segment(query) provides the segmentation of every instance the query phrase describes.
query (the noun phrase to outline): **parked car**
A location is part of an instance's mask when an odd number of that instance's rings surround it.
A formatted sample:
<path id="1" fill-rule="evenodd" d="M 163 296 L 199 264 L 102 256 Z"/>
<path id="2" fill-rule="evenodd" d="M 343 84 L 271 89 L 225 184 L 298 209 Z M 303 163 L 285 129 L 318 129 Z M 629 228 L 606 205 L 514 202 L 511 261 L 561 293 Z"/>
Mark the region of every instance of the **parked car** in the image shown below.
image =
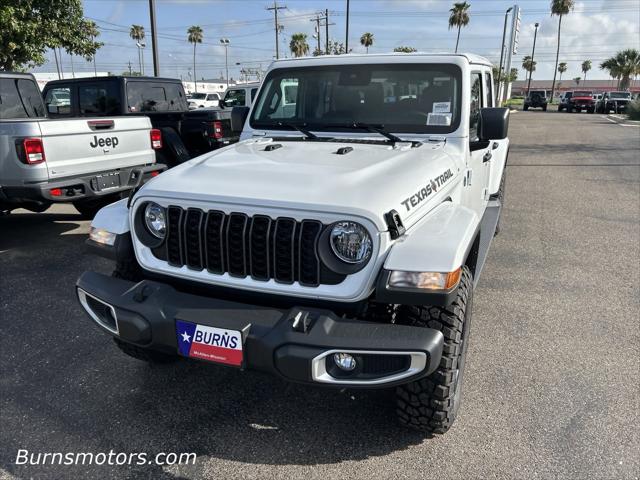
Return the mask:
<path id="1" fill-rule="evenodd" d="M 198 155 L 237 141 L 238 137 L 233 135 L 230 126 L 230 112 L 210 109 L 189 110 L 183 86 L 179 79 L 143 77 L 109 76 L 56 80 L 47 83 L 43 91 L 46 107 L 50 116 L 54 118 L 69 118 L 105 116 L 146 116 L 150 118 L 152 126 L 161 131 L 163 144 L 157 156 L 159 162 L 172 167 Z M 69 104 L 62 106 L 53 100 L 64 94 L 70 98 Z"/>
<path id="2" fill-rule="evenodd" d="M 589 113 L 595 113 L 595 102 L 593 98 L 593 91 L 575 90 L 571 92 L 565 92 L 561 97 L 561 101 L 558 108 L 558 111 L 566 110 L 568 113 L 585 111 Z"/>
<path id="3" fill-rule="evenodd" d="M 193 93 L 188 101 L 189 109 L 218 107 L 219 105 L 220 95 L 217 93 Z"/>
<path id="4" fill-rule="evenodd" d="M 223 98 L 219 103 L 220 108 L 230 108 L 238 106 L 251 106 L 260 86 L 260 82 L 255 82 L 251 83 L 241 84 L 227 89 Z"/>
<path id="5" fill-rule="evenodd" d="M 526 111 L 530 108 L 540 108 L 544 111 L 546 111 L 548 102 L 547 97 L 547 92 L 544 90 L 531 90 L 527 95 L 524 100 L 523 106 L 523 110 Z"/>
<path id="6" fill-rule="evenodd" d="M 0 211 L 7 212 L 17 208 L 24 208 L 38 212 L 45 211 L 52 203 L 71 202 L 82 215 L 91 217 L 103 206 L 117 200 L 136 186 L 164 170 L 164 166 L 156 164 L 155 150 L 161 147 L 160 131 L 152 128 L 151 123 L 147 117 L 105 117 L 81 119 L 49 119 L 35 78 L 30 74 L 0 72 Z M 57 97 L 57 108 L 68 108 Z"/>
<path id="7" fill-rule="evenodd" d="M 630 92 L 626 91 L 615 91 L 613 92 L 606 92 L 600 101 L 597 105 L 597 109 L 599 113 L 605 113 L 607 114 L 611 112 L 617 113 L 621 113 L 626 111 L 628 105 L 632 100 L 632 96 Z"/>
<path id="8" fill-rule="evenodd" d="M 315 57 L 274 61 L 253 105 L 233 108 L 234 130 L 242 130 L 242 141 L 164 174 L 141 188 L 131 199 L 103 208 L 91 225 L 99 235 L 89 241 L 99 254 L 113 253 L 115 274 L 85 272 L 77 282 L 77 297 L 93 323 L 114 338 L 117 346 L 127 355 L 149 362 L 168 362 L 182 357 L 247 369 L 262 370 L 297 383 L 345 388 L 396 388 L 396 407 L 400 422 L 428 433 L 446 433 L 458 413 L 468 348 L 473 297 L 502 208 L 509 141 L 507 137 L 509 109 L 495 107 L 491 62 L 475 55 L 374 54 Z M 295 109 L 282 109 L 284 83 L 298 85 Z M 101 238 L 115 238 L 122 248 L 107 247 Z M 415 98 L 401 98 L 407 90 L 419 92 Z"/>

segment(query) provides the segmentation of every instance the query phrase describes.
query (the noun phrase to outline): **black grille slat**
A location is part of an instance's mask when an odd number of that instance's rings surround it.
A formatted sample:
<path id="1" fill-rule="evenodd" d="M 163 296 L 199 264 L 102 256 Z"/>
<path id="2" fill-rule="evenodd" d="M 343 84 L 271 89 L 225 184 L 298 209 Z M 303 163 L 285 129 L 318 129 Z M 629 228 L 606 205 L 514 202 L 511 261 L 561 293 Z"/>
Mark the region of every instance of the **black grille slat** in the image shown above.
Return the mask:
<path id="1" fill-rule="evenodd" d="M 314 220 L 297 221 L 291 218 L 282 217 L 275 219 L 262 215 L 249 216 L 236 212 L 228 214 L 214 210 L 206 211 L 196 208 L 183 209 L 176 206 L 169 206 L 167 214 L 166 260 L 170 265 L 180 267 L 185 266 L 195 270 L 206 270 L 214 274 L 225 274 L 243 278 L 248 276 L 261 281 L 275 280 L 281 283 L 299 283 L 305 286 L 319 286 L 325 277 L 317 251 L 317 243 L 324 226 L 321 222 Z"/>
<path id="2" fill-rule="evenodd" d="M 320 282 L 320 261 L 317 252 L 317 242 L 322 230 L 322 223 L 317 221 L 304 220 L 301 225 L 299 236 L 299 262 L 298 266 L 299 270 L 298 279 L 301 284 L 309 286 L 317 286 Z"/>
<path id="3" fill-rule="evenodd" d="M 202 238 L 201 234 L 202 226 L 203 214 L 202 210 L 196 209 L 188 209 L 184 219 L 183 231 L 184 235 L 184 255 L 186 265 L 190 268 L 198 270 L 203 270 L 203 265 Z"/>
<path id="4" fill-rule="evenodd" d="M 258 215 L 253 217 L 251 222 L 249 248 L 250 273 L 253 278 L 260 280 L 269 280 L 271 276 L 270 260 L 271 256 L 269 246 L 271 227 L 272 222 L 270 217 Z"/>
<path id="5" fill-rule="evenodd" d="M 182 251 L 182 224 L 183 210 L 179 207 L 171 206 L 168 208 L 167 231 L 167 238 L 166 242 L 167 250 L 167 260 L 170 265 L 180 267 L 184 265 Z"/>
<path id="6" fill-rule="evenodd" d="M 233 276 L 244 277 L 247 275 L 247 257 L 246 253 L 248 250 L 246 247 L 248 217 L 241 213 L 230 213 L 226 227 L 226 236 L 227 270 L 229 274 Z"/>
<path id="7" fill-rule="evenodd" d="M 205 245 L 206 267 L 210 272 L 220 274 L 225 273 L 225 258 L 223 242 L 223 237 L 225 218 L 225 213 L 218 211 L 209 211 L 207 216 L 204 239 Z"/>
<path id="8" fill-rule="evenodd" d="M 275 233 L 273 242 L 274 260 L 274 279 L 279 282 L 288 283 L 293 283 L 295 278 L 295 253 L 294 255 L 296 223 L 295 220 L 288 218 L 278 218 L 276 221 Z"/>

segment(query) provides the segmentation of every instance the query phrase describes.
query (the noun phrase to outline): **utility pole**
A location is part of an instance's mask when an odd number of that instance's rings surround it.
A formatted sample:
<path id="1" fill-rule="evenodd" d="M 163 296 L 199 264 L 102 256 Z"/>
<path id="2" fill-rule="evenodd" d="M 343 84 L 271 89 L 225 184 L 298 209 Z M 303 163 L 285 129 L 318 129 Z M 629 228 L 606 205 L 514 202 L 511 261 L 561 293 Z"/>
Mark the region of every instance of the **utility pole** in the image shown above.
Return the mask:
<path id="1" fill-rule="evenodd" d="M 274 0 L 273 7 L 267 7 L 266 9 L 274 12 L 274 17 L 275 37 L 276 59 L 279 59 L 279 47 L 278 14 L 278 10 L 286 9 L 286 6 L 277 6 L 277 0 Z"/>
<path id="2" fill-rule="evenodd" d="M 328 56 L 329 52 L 329 18 L 328 9 L 325 9 L 325 43 L 326 53 Z"/>
<path id="3" fill-rule="evenodd" d="M 230 43 L 229 39 L 227 38 L 222 38 L 221 37 L 220 42 L 225 48 L 225 61 L 226 81 L 226 85 L 228 89 L 229 87 L 229 80 L 228 59 L 228 47 Z"/>
<path id="4" fill-rule="evenodd" d="M 345 44 L 345 53 L 349 53 L 349 49 L 348 45 L 349 37 L 349 0 L 347 0 L 346 5 L 346 23 Z"/>
<path id="5" fill-rule="evenodd" d="M 157 38 L 156 18 L 155 13 L 155 0 L 149 0 L 150 20 L 151 31 L 152 49 L 152 55 L 154 76 L 158 77 L 160 68 L 159 61 Z"/>

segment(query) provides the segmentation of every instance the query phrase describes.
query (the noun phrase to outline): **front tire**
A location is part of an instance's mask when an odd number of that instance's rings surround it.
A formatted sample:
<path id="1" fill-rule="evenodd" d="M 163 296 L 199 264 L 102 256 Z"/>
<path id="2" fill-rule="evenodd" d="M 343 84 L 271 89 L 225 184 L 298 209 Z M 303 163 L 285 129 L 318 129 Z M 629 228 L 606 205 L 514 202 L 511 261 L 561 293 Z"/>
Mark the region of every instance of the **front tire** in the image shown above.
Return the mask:
<path id="1" fill-rule="evenodd" d="M 428 377 L 397 387 L 396 392 L 397 415 L 401 423 L 429 434 L 441 434 L 447 432 L 454 422 L 460 407 L 462 385 L 470 328 L 473 292 L 472 274 L 467 267 L 463 265 L 457 295 L 453 303 L 447 307 L 409 306 L 399 306 L 396 321 L 418 327 L 435 328 L 444 334 L 444 346 L 439 368 Z"/>

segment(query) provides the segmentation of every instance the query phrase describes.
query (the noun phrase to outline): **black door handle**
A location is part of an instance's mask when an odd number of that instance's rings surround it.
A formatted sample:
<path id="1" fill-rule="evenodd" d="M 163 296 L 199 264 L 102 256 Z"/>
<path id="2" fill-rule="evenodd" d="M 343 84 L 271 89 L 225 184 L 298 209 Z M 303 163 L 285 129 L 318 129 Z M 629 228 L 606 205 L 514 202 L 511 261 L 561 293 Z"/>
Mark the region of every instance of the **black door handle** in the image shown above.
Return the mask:
<path id="1" fill-rule="evenodd" d="M 486 152 L 484 156 L 483 157 L 483 163 L 485 163 L 491 160 L 492 159 L 492 155 L 491 152 Z"/>

